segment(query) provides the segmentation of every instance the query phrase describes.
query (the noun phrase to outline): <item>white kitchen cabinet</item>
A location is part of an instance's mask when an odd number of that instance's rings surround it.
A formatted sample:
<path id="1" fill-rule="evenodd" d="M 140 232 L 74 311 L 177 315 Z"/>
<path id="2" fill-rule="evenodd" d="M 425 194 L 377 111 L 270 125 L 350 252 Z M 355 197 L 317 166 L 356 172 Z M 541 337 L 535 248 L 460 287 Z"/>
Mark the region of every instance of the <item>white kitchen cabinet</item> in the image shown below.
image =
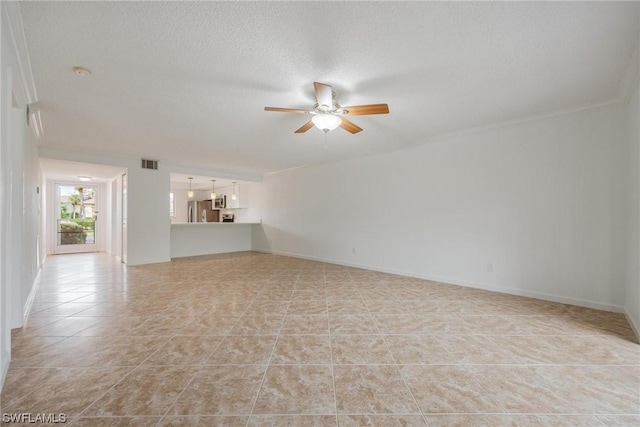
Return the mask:
<path id="1" fill-rule="evenodd" d="M 227 205 L 226 206 L 227 209 L 241 209 L 246 208 L 248 204 L 246 191 L 244 193 L 241 184 L 236 184 L 235 189 L 236 198 L 234 201 L 232 197 L 233 191 L 233 187 L 229 187 L 225 188 L 223 194 L 227 195 L 226 201 Z"/>

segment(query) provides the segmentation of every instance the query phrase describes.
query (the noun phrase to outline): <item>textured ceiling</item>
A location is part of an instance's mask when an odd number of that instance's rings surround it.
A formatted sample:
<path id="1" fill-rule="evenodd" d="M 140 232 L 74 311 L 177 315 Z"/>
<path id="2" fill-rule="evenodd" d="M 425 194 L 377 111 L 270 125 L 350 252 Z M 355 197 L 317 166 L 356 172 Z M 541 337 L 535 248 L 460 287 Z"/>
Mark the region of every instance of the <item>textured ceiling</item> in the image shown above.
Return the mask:
<path id="1" fill-rule="evenodd" d="M 51 159 L 41 159 L 40 163 L 48 178 L 55 181 L 74 182 L 79 182 L 78 176 L 92 177 L 92 182 L 109 182 L 115 177 L 122 174 L 125 170 L 121 167 L 117 167 L 102 165 L 81 163 Z"/>
<path id="2" fill-rule="evenodd" d="M 438 135 L 499 122 L 614 101 L 633 52 L 640 19 L 638 2 L 508 2 L 456 3 L 434 2 L 256 2 L 21 2 L 20 7 L 43 120 L 42 145 L 152 158 L 183 165 L 260 173 L 366 155 L 423 143 Z M 326 136 L 316 128 L 302 135 L 292 133 L 307 120 L 307 116 L 262 111 L 264 106 L 310 108 L 313 103 L 313 80 L 332 85 L 342 105 L 389 103 L 390 115 L 352 117 L 365 130 L 354 136 L 338 128 Z M 78 64 L 94 71 L 87 79 L 75 75 L 70 69 Z"/>
<path id="3" fill-rule="evenodd" d="M 211 191 L 212 187 L 211 177 L 207 176 L 202 176 L 191 174 L 192 175 L 172 173 L 170 174 L 171 188 L 174 189 L 189 189 L 189 177 L 192 177 L 191 185 L 193 190 L 205 190 L 209 192 Z M 226 188 L 232 188 L 234 181 L 238 186 L 247 184 L 249 182 L 239 180 L 223 179 L 216 177 L 215 188 L 216 191 Z"/>

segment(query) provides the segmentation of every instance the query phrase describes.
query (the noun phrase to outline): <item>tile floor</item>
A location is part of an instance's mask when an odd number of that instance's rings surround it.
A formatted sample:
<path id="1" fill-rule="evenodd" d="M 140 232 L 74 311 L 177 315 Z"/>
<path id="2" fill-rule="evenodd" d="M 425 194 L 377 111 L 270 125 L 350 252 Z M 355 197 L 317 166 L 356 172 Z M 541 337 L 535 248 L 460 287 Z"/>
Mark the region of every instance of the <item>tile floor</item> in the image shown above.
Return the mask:
<path id="1" fill-rule="evenodd" d="M 640 347 L 623 315 L 333 265 L 259 253 L 241 253 L 176 260 L 170 263 L 126 268 L 102 253 L 48 257 L 26 327 L 13 331 L 13 358 L 1 398 L 2 413 L 65 413 L 71 426 L 492 426 L 640 426 Z"/>

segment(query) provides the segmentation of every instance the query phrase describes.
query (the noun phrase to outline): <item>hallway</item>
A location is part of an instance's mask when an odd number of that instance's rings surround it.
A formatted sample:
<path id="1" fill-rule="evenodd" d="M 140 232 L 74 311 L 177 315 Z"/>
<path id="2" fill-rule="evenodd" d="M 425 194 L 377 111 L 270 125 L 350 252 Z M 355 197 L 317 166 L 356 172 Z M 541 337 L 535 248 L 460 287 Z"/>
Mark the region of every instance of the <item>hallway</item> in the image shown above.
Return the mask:
<path id="1" fill-rule="evenodd" d="M 318 262 L 251 252 L 180 259 L 169 263 L 129 267 L 102 253 L 48 256 L 26 326 L 13 331 L 12 360 L 1 398 L 2 413 L 64 413 L 74 426 L 246 426 L 325 426 L 396 425 L 419 426 L 533 426 L 550 425 L 619 426 L 640 424 L 640 347 L 623 315 Z"/>

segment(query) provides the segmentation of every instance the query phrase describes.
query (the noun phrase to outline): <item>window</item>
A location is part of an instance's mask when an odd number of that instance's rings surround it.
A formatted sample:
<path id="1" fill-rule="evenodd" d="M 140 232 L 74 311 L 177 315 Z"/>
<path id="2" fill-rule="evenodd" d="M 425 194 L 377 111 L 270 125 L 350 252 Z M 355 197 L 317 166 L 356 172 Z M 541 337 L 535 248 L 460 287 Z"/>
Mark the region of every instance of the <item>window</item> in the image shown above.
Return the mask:
<path id="1" fill-rule="evenodd" d="M 170 204 L 169 211 L 170 217 L 173 218 L 175 217 L 175 206 L 174 193 L 172 192 L 170 192 L 169 196 L 169 200 Z"/>

